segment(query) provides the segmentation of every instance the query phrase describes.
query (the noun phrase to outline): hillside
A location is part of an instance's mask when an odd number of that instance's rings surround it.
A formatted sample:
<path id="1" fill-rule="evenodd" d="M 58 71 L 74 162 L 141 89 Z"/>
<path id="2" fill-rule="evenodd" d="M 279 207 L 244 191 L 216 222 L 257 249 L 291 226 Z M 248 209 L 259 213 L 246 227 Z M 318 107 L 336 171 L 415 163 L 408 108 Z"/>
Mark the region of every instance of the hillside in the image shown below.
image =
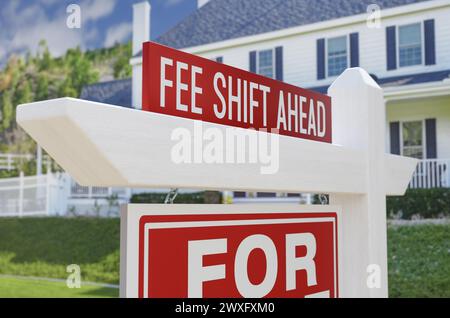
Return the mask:
<path id="1" fill-rule="evenodd" d="M 123 44 L 116 44 L 114 47 L 83 52 L 80 48 L 69 49 L 62 57 L 52 57 L 49 51 L 45 41 L 41 41 L 37 53 L 33 55 L 29 53 L 24 57 L 11 56 L 4 67 L 0 72 L 0 153 L 12 152 L 17 153 L 34 153 L 36 145 L 17 125 L 15 121 L 15 110 L 18 104 L 67 96 L 72 97 L 78 97 L 84 85 L 112 79 L 126 78 L 131 76 L 131 69 L 129 62 L 131 55 L 131 43 Z"/>

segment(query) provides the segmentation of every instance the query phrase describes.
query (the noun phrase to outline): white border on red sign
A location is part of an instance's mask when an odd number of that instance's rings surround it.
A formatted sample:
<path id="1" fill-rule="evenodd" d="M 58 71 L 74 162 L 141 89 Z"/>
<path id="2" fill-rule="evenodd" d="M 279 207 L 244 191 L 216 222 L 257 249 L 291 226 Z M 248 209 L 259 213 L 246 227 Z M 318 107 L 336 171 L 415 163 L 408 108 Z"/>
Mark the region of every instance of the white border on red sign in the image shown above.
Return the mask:
<path id="1" fill-rule="evenodd" d="M 338 246 L 335 263 L 338 269 L 335 276 L 335 282 L 341 280 L 342 264 L 341 250 L 342 235 L 341 208 L 340 206 L 324 205 L 310 205 L 282 204 L 274 206 L 261 204 L 232 204 L 228 205 L 220 204 L 203 204 L 199 205 L 193 204 L 130 204 L 122 206 L 121 215 L 121 225 L 120 290 L 120 297 L 137 298 L 138 296 L 139 276 L 138 271 L 139 265 L 139 223 L 142 216 L 194 215 L 231 214 L 261 214 L 304 213 L 314 214 L 317 213 L 336 213 L 337 219 L 337 232 L 333 239 L 337 238 Z M 220 221 L 191 221 L 191 223 L 197 223 L 206 222 L 208 223 Z M 340 296 L 340 284 L 337 285 L 336 292 Z M 177 223 L 190 223 L 186 221 L 184 222 L 170 222 L 171 226 Z M 308 217 L 301 220 L 310 219 L 316 220 L 321 218 Z M 264 219 L 270 222 L 278 219 Z M 244 221 L 255 221 L 253 220 L 241 220 Z M 279 219 L 284 221 L 290 219 Z M 237 222 L 235 221 L 224 221 L 227 222 Z"/>
<path id="2" fill-rule="evenodd" d="M 176 222 L 146 223 L 144 227 L 144 255 L 143 288 L 143 297 L 148 298 L 148 275 L 149 263 L 148 265 L 149 251 L 148 245 L 149 243 L 149 229 L 182 228 L 207 227 L 226 226 L 249 225 L 272 224 L 283 224 L 306 223 L 333 222 L 333 246 L 334 278 L 334 293 L 336 296 L 337 290 L 337 277 L 338 269 L 337 264 L 336 237 L 337 233 L 335 231 L 335 218 L 331 217 L 321 217 L 317 218 L 305 218 L 283 219 L 264 219 L 242 220 L 218 221 L 200 221 L 192 222 L 194 221 Z"/>

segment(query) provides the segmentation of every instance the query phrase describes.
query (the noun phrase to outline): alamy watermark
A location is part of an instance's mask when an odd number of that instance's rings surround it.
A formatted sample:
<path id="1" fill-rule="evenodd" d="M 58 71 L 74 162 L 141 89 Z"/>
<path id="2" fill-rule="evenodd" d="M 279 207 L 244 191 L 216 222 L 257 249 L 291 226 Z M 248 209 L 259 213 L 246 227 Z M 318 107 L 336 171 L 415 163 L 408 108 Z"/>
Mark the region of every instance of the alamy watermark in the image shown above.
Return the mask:
<path id="1" fill-rule="evenodd" d="M 68 15 L 66 21 L 66 26 L 70 29 L 80 29 L 81 27 L 81 8 L 79 5 L 75 4 L 71 4 L 66 7 L 66 12 Z"/>
<path id="2" fill-rule="evenodd" d="M 369 264 L 366 269 L 366 271 L 368 274 L 366 282 L 368 288 L 370 289 L 377 288 L 377 289 L 381 288 L 381 267 L 377 264 Z"/>
<path id="3" fill-rule="evenodd" d="M 70 273 L 67 278 L 66 280 L 66 284 L 68 288 L 81 288 L 81 270 L 79 265 L 75 264 L 71 264 L 66 267 L 66 273 Z"/>
<path id="4" fill-rule="evenodd" d="M 274 174 L 278 172 L 279 168 L 279 136 L 277 128 L 269 130 L 265 129 L 256 130 L 254 129 L 244 129 L 232 127 L 227 127 L 223 129 L 209 126 L 200 121 L 194 121 L 192 129 L 181 127 L 174 129 L 171 134 L 171 140 L 175 142 L 172 146 L 171 151 L 171 161 L 177 164 L 248 164 L 259 165 L 261 174 Z"/>
<path id="5" fill-rule="evenodd" d="M 377 28 L 377 29 L 381 28 L 381 9 L 379 5 L 375 4 L 371 4 L 367 6 L 367 12 L 368 16 L 366 20 L 366 23 L 367 27 L 373 29 L 373 28 Z"/>

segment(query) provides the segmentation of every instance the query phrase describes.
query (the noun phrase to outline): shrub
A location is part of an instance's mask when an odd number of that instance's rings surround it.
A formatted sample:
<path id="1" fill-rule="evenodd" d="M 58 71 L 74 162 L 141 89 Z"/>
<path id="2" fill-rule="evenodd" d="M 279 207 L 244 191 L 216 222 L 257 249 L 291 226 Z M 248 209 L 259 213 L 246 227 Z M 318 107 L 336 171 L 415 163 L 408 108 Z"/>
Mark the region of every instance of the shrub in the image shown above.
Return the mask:
<path id="1" fill-rule="evenodd" d="M 222 199 L 221 197 L 221 193 L 216 191 L 203 191 L 205 192 L 185 193 L 178 193 L 174 201 L 176 203 L 194 204 L 215 203 L 213 204 L 221 203 Z M 130 202 L 133 203 L 164 203 L 167 193 L 141 193 L 139 194 L 135 194 L 131 197 Z"/>
<path id="2" fill-rule="evenodd" d="M 387 209 L 388 217 L 399 217 L 403 219 L 410 219 L 414 217 L 425 218 L 433 218 L 450 217 L 450 188 L 434 188 L 432 189 L 408 189 L 404 196 L 395 196 L 387 198 Z"/>

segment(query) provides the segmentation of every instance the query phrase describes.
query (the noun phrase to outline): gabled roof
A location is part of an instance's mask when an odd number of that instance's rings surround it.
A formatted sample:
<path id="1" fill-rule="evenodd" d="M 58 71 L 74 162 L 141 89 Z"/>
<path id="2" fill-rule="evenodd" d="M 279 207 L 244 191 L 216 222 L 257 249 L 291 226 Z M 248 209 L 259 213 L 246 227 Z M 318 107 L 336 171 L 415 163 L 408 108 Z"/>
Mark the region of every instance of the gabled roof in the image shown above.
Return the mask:
<path id="1" fill-rule="evenodd" d="M 104 103 L 126 107 L 131 108 L 132 106 L 132 83 L 131 78 L 127 78 L 129 79 L 124 79 L 98 83 L 84 86 L 80 95 L 80 99 Z"/>
<path id="2" fill-rule="evenodd" d="M 442 82 L 443 80 L 450 79 L 450 70 L 443 70 L 445 71 L 440 71 L 414 74 L 382 78 L 378 78 L 372 75 L 376 82 L 383 88 L 404 86 L 416 84 L 421 84 L 435 82 Z M 313 87 L 309 89 L 322 93 L 326 94 L 329 86 Z"/>
<path id="3" fill-rule="evenodd" d="M 206 4 L 198 9 L 177 25 L 156 39 L 156 42 L 175 48 L 185 48 L 247 36 L 270 32 L 292 27 L 305 25 L 365 13 L 369 4 L 377 4 L 384 9 L 431 0 L 211 0 Z"/>

